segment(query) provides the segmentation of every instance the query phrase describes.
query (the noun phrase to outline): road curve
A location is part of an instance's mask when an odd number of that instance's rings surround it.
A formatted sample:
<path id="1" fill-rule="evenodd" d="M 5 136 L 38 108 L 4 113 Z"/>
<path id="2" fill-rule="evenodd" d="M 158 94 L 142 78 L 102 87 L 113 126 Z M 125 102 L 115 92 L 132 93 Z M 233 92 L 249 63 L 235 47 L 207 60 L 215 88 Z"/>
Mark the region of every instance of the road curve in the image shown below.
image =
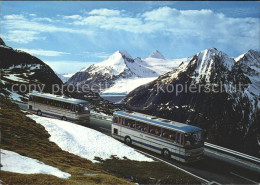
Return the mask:
<path id="1" fill-rule="evenodd" d="M 204 179 L 205 179 L 213 184 L 218 184 L 216 183 L 223 184 L 259 184 L 260 180 L 260 175 L 255 172 L 242 167 L 220 160 L 213 158 L 205 151 L 205 155 L 204 159 L 198 162 L 190 164 L 184 164 L 174 160 L 170 159 L 165 159 L 160 155 L 155 153 L 139 147 L 134 146 L 132 147 L 136 149 L 158 158 L 164 161 L 183 169 Z M 99 131 L 110 136 L 111 134 L 111 122 L 106 120 L 91 117 L 89 127 Z"/>

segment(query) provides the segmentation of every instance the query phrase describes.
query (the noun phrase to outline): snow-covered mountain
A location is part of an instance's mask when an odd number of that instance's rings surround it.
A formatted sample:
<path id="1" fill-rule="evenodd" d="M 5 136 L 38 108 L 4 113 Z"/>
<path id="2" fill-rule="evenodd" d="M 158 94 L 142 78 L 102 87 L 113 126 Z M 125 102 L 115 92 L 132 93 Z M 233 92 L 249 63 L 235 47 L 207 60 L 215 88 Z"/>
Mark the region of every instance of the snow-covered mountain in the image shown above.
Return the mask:
<path id="1" fill-rule="evenodd" d="M 260 51 L 250 50 L 244 54 L 237 58 L 231 58 L 226 54 L 214 48 L 211 48 L 198 53 L 191 58 L 189 63 L 183 64 L 176 69 L 160 76 L 155 80 L 149 83 L 139 87 L 128 94 L 125 100 L 127 104 L 128 108 L 135 110 L 186 123 L 196 125 L 207 130 L 208 134 L 208 141 L 214 143 L 236 149 L 254 155 L 259 155 L 260 147 L 257 143 L 260 141 L 260 127 L 259 123 L 260 113 L 260 99 L 259 95 L 260 91 Z"/>
<path id="2" fill-rule="evenodd" d="M 163 55 L 157 50 L 156 50 L 150 54 L 148 58 L 154 58 L 161 59 L 165 59 Z"/>
<path id="3" fill-rule="evenodd" d="M 148 58 L 142 59 L 138 57 L 134 59 L 125 51 L 117 51 L 107 59 L 99 63 L 90 66 L 78 72 L 74 75 L 68 80 L 67 84 L 80 85 L 87 85 L 90 87 L 95 87 L 99 91 L 103 93 L 127 93 L 137 87 L 141 85 L 149 82 L 156 79 L 160 75 L 176 68 L 183 62 L 187 61 L 187 58 L 176 60 L 170 60 L 164 59 L 163 55 L 158 51 L 153 52 Z"/>

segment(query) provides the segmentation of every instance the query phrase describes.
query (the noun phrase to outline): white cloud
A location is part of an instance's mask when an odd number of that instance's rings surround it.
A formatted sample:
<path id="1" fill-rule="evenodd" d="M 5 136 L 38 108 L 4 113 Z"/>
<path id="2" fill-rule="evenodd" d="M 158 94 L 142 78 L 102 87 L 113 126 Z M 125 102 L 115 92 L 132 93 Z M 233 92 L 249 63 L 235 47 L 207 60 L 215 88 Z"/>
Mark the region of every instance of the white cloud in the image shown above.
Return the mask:
<path id="1" fill-rule="evenodd" d="M 42 39 L 43 39 L 44 41 L 45 37 L 40 37 L 38 32 L 34 31 L 17 30 L 11 30 L 5 35 L 3 35 L 3 38 L 8 41 L 20 43 L 26 44 L 32 41 Z"/>
<path id="2" fill-rule="evenodd" d="M 117 10 L 102 8 L 104 9 L 94 9 L 88 13 L 90 14 L 88 15 L 93 15 L 108 16 L 119 16 L 121 12 L 122 11 Z"/>
<path id="3" fill-rule="evenodd" d="M 68 73 L 68 74 L 77 72 L 84 68 L 88 67 L 96 62 L 90 62 L 74 61 L 45 61 L 55 72 L 60 73 Z"/>
<path id="4" fill-rule="evenodd" d="M 18 20 L 24 19 L 24 16 L 23 15 L 15 14 L 10 14 L 12 15 L 8 15 L 4 16 L 4 19 L 14 20 L 15 19 L 20 19 Z"/>
<path id="5" fill-rule="evenodd" d="M 20 48 L 17 50 L 21 50 L 29 53 L 33 55 L 48 56 L 58 56 L 70 54 L 70 53 L 58 51 L 47 50 L 37 49 L 30 49 Z"/>
<path id="6" fill-rule="evenodd" d="M 169 20 L 170 16 L 172 18 L 179 16 L 180 12 L 179 10 L 173 8 L 167 7 L 163 7 L 150 11 L 145 12 L 140 16 L 143 17 L 145 21 L 165 21 Z"/>
<path id="7" fill-rule="evenodd" d="M 242 47 L 245 45 L 251 48 L 259 48 L 259 43 L 255 41 L 259 39 L 259 18 L 232 18 L 220 13 L 216 13 L 209 9 L 195 10 L 180 10 L 166 6 L 155 9 L 134 15 L 127 14 L 123 10 L 107 9 L 94 9 L 86 14 L 82 15 L 59 16 L 54 19 L 49 20 L 49 23 L 39 21 L 45 18 L 33 17 L 26 17 L 22 15 L 6 15 L 2 21 L 2 23 L 7 31 L 5 34 L 9 40 L 23 43 L 27 43 L 37 39 L 44 39 L 43 33 L 65 32 L 75 34 L 82 34 L 87 35 L 89 40 L 94 40 L 93 43 L 97 43 L 95 36 L 108 30 L 116 34 L 120 31 L 124 31 L 121 36 L 126 35 L 125 31 L 133 35 L 141 36 L 154 37 L 155 34 L 158 37 L 165 36 L 169 38 L 169 39 L 176 38 L 180 41 L 185 41 L 205 43 L 214 40 L 214 43 L 219 43 L 223 45 L 234 45 L 234 47 Z M 25 36 L 25 40 L 21 39 L 23 34 Z M 14 30 L 17 34 L 17 38 L 15 38 Z M 54 24 L 60 20 L 60 24 Z"/>
<path id="8" fill-rule="evenodd" d="M 42 17 L 44 18 L 35 18 L 31 20 L 33 21 L 41 21 L 54 22 L 54 20 L 50 18 Z"/>
<path id="9" fill-rule="evenodd" d="M 70 16 L 63 16 L 64 19 L 81 19 L 83 17 L 79 15 L 72 15 Z"/>
<path id="10" fill-rule="evenodd" d="M 32 41 L 42 39 L 44 40 L 46 37 L 41 34 L 46 32 L 50 33 L 59 32 L 71 33 L 82 34 L 90 36 L 95 33 L 93 31 L 84 29 L 72 28 L 68 25 L 67 27 L 58 26 L 58 25 L 53 23 L 53 22 L 57 21 L 52 19 L 43 17 L 37 17 L 33 16 L 28 18 L 22 15 L 16 15 L 12 14 L 14 15 L 8 15 L 4 16 L 4 19 L 3 19 L 1 24 L 4 25 L 4 29 L 8 31 L 5 33 L 5 37 L 4 38 L 9 41 L 20 43 L 28 43 Z M 50 23 L 45 23 L 41 21 L 46 21 Z"/>
<path id="11" fill-rule="evenodd" d="M 172 37 L 185 38 L 185 39 L 194 37 L 198 40 L 208 40 L 213 39 L 217 42 L 221 43 L 225 42 L 228 44 L 232 43 L 237 44 L 242 44 L 244 43 L 251 44 L 253 48 L 260 46 L 254 40 L 259 40 L 259 18 L 234 18 L 228 17 L 221 13 L 216 13 L 209 9 L 195 10 L 179 10 L 172 8 L 166 6 L 139 14 L 132 16 L 122 15 L 119 10 L 114 13 L 115 9 L 110 11 L 101 9 L 91 11 L 90 16 L 83 17 L 83 19 L 79 21 L 75 21 L 74 24 L 78 25 L 104 29 L 114 31 L 126 31 L 131 33 L 144 34 L 148 34 L 150 33 L 167 35 Z M 112 12 L 110 13 L 103 13 L 105 12 Z"/>
<path id="12" fill-rule="evenodd" d="M 91 57 L 91 58 L 95 57 L 96 58 L 105 59 L 109 57 L 111 54 L 112 56 L 112 53 L 100 52 L 94 52 L 84 51 L 86 52 L 82 52 L 82 54 L 79 54 L 82 56 L 86 58 L 89 58 L 87 56 Z"/>

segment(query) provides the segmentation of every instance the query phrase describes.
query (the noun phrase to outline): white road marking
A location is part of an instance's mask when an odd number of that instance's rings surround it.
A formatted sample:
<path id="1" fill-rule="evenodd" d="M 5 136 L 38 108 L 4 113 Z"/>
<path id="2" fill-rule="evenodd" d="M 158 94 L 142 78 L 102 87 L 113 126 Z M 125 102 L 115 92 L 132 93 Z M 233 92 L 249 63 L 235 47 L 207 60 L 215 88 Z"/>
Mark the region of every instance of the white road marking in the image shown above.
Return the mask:
<path id="1" fill-rule="evenodd" d="M 207 183 L 211 182 L 207 180 L 202 178 L 203 177 L 200 177 L 196 175 L 181 168 L 168 162 L 154 156 L 146 153 L 139 150 L 135 149 L 137 151 L 144 154 L 156 159 L 167 164 L 176 168 L 186 173 L 199 179 Z"/>
<path id="2" fill-rule="evenodd" d="M 230 174 L 234 175 L 243 179 L 251 182 L 256 184 L 260 184 L 259 183 L 247 178 L 237 174 L 233 172 L 230 172 Z"/>

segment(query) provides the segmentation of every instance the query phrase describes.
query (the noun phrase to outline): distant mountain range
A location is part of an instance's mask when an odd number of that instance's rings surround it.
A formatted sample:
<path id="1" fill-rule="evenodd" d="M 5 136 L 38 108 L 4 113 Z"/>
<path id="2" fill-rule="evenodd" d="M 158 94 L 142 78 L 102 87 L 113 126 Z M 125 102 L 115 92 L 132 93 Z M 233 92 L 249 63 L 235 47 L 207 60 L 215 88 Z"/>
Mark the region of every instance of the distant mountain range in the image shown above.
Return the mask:
<path id="1" fill-rule="evenodd" d="M 211 48 L 200 52 L 190 58 L 189 62 L 181 64 L 178 68 L 160 76 L 155 80 L 137 88 L 128 94 L 125 100 L 127 107 L 133 110 L 155 115 L 198 126 L 207 130 L 208 136 L 208 141 L 223 146 L 236 149 L 254 155 L 260 156 L 260 110 L 260 51 L 250 50 L 244 54 L 236 58 L 231 58 L 226 54 L 220 51 L 215 48 Z M 189 87 L 193 86 L 193 90 L 181 91 L 176 94 L 176 86 Z M 214 91 L 209 91 L 207 87 L 214 88 Z M 174 92 L 171 88 L 175 87 Z"/>
<path id="2" fill-rule="evenodd" d="M 187 62 L 187 58 L 174 60 L 169 60 L 164 58 L 162 54 L 158 51 L 154 51 L 150 56 L 144 59 L 138 57 L 134 59 L 125 51 L 117 51 L 107 59 L 99 63 L 90 66 L 76 73 L 67 81 L 67 84 L 79 85 L 80 86 L 87 85 L 93 88 L 102 93 L 128 93 L 132 90 L 139 86 L 154 80 L 159 76 L 178 67 L 182 62 Z"/>
<path id="3" fill-rule="evenodd" d="M 59 74 L 61 73 L 56 73 L 56 75 L 60 78 L 63 83 L 66 83 L 74 74 L 75 73 L 70 74 L 66 73 L 63 73 Z"/>

